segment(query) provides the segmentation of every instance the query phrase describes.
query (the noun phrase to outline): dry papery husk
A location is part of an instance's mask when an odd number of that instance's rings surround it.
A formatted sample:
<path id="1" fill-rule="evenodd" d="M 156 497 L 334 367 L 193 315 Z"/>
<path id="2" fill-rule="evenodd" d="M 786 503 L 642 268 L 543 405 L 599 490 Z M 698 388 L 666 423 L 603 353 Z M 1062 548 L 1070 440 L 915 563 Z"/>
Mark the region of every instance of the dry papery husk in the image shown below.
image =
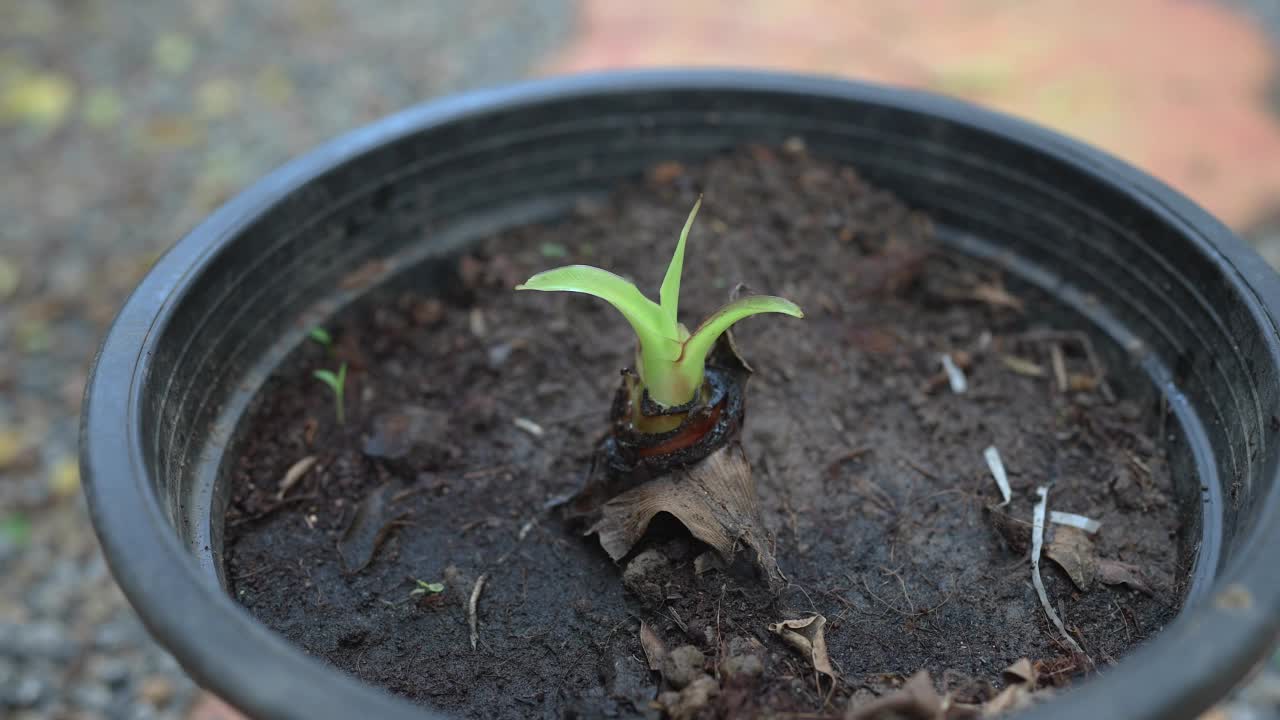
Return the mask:
<path id="1" fill-rule="evenodd" d="M 654 517 L 667 512 L 686 527 L 695 538 L 708 545 L 724 565 L 733 566 L 741 553 L 771 587 L 784 580 L 772 552 L 770 539 L 765 531 L 750 465 L 740 445 L 733 442 L 689 467 L 674 470 L 668 475 L 642 483 L 613 497 L 600 506 L 598 520 L 587 530 L 587 534 L 597 534 L 602 547 L 615 562 L 625 557 L 644 535 Z"/>
<path id="2" fill-rule="evenodd" d="M 772 543 L 763 523 L 751 467 L 737 439 L 744 414 L 744 398 L 751 368 L 740 355 L 729 331 L 720 337 L 708 360 L 708 373 L 716 372 L 724 404 L 718 420 L 705 439 L 665 455 L 651 456 L 634 465 L 621 449 L 630 452 L 663 442 L 663 437 L 645 438 L 629 430 L 624 421 L 632 409 L 625 401 L 627 378 L 610 415 L 615 427 L 597 451 L 595 462 L 584 488 L 567 504 L 566 516 L 585 525 L 585 535 L 596 534 L 609 557 L 618 562 L 632 551 L 659 513 L 668 513 L 688 529 L 692 536 L 712 549 L 696 560 L 699 573 L 712 568 L 751 569 L 773 589 L 784 580 L 772 551 Z M 702 410 L 694 407 L 691 416 Z"/>

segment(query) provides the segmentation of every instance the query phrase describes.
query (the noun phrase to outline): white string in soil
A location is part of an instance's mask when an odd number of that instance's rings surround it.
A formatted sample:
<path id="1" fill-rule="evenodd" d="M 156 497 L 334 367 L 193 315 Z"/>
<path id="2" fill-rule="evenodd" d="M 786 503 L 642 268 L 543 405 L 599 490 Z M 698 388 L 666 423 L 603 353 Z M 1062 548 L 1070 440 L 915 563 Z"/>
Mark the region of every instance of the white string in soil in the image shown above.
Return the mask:
<path id="1" fill-rule="evenodd" d="M 1037 488 L 1036 492 L 1040 499 L 1034 508 L 1032 534 L 1032 580 L 1042 606 L 1049 618 L 1072 649 L 1081 655 L 1085 654 L 1080 645 L 1068 634 L 1062 621 L 1049 602 L 1040 572 L 1040 561 L 1044 535 L 1048 489 L 1042 486 Z"/>

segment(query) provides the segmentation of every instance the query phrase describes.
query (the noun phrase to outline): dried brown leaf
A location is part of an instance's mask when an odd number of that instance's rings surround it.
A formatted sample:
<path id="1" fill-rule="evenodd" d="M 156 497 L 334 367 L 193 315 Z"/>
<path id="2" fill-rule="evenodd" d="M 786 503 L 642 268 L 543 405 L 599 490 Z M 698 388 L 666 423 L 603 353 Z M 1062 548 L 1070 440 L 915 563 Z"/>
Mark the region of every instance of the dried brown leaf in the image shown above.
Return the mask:
<path id="1" fill-rule="evenodd" d="M 661 671 L 662 662 L 667 653 L 665 644 L 647 623 L 641 620 L 640 631 L 640 641 L 650 671 Z"/>
<path id="2" fill-rule="evenodd" d="M 856 707 L 850 707 L 844 716 L 844 720 L 960 720 L 976 717 L 976 710 L 968 706 L 952 703 L 938 694 L 928 671 L 920 670 L 910 677 L 899 690 Z"/>
<path id="3" fill-rule="evenodd" d="M 1099 574 L 1099 561 L 1092 541 L 1087 533 L 1072 526 L 1060 525 L 1055 528 L 1053 537 L 1046 547 L 1045 554 L 1063 569 L 1080 590 L 1087 591 L 1092 587 Z"/>
<path id="4" fill-rule="evenodd" d="M 761 516 L 750 466 L 740 447 L 735 445 L 722 448 L 692 466 L 644 483 L 612 498 L 601 507 L 600 519 L 586 532 L 598 534 L 601 545 L 615 562 L 625 556 L 644 534 L 654 516 L 664 511 L 676 518 L 698 539 L 712 547 L 730 565 L 736 553 L 744 547 L 754 552 L 754 560 L 771 586 L 782 579 L 774 558 Z"/>
<path id="5" fill-rule="evenodd" d="M 1112 560 L 1101 560 L 1098 564 L 1098 579 L 1106 585 L 1122 585 L 1151 596 L 1155 594 L 1149 583 L 1144 579 L 1142 570 L 1134 565 Z"/>
<path id="6" fill-rule="evenodd" d="M 838 680 L 838 675 L 831 664 L 826 647 L 824 631 L 826 620 L 823 615 L 814 615 L 807 618 L 782 621 L 768 625 L 769 631 L 778 635 L 808 660 L 814 669 L 828 676 L 834 680 Z"/>

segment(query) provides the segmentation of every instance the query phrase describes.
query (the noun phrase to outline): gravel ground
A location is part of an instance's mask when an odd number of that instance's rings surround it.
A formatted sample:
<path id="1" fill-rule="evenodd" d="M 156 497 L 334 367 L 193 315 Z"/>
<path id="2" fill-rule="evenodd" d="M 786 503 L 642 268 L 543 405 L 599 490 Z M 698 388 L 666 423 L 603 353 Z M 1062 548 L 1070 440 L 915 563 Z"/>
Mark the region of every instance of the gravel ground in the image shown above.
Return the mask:
<path id="1" fill-rule="evenodd" d="M 0 176 L 0 578 L 0 718 L 181 718 L 197 691 L 168 655 L 152 642 L 113 584 L 91 532 L 81 499 L 75 458 L 77 416 L 88 360 L 120 303 L 155 257 L 222 201 L 270 168 L 333 135 L 435 94 L 522 78 L 572 29 L 571 7 L 559 0 L 382 1 L 354 0 L 132 0 L 128 2 L 0 2 L 0 165 L 8 170 Z"/>
<path id="2" fill-rule="evenodd" d="M 169 656 L 151 641 L 108 576 L 84 510 L 75 458 L 77 416 L 89 358 L 123 298 L 159 254 L 220 202 L 264 172 L 326 138 L 435 94 L 523 78 L 575 30 L 570 0 L 273 0 L 137 0 L 109 3 L 99 0 L 0 2 L 0 165 L 8 171 L 0 174 L 0 578 L 0 718 L 182 718 L 198 692 Z M 1215 720 L 1277 717 L 1280 700 L 1279 654 L 1257 680 L 1209 717 Z M 1280 268 L 1280 209 L 1245 232 Z M 1249 9 L 1280 43 L 1280 6 L 1272 0 L 1222 0 Z M 1273 105 L 1280 111 L 1279 81 Z"/>

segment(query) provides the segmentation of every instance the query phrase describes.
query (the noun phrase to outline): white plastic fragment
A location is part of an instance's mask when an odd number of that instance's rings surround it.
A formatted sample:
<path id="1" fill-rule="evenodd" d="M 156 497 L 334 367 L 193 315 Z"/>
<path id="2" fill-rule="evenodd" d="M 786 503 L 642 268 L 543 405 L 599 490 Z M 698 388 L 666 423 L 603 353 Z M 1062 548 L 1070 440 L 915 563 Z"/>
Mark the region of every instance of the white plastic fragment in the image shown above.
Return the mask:
<path id="1" fill-rule="evenodd" d="M 943 368 L 947 375 L 950 387 L 953 393 L 958 394 L 964 394 L 967 390 L 967 379 L 963 371 L 955 363 L 950 354 L 942 354 L 940 358 Z"/>
<path id="2" fill-rule="evenodd" d="M 1008 481 L 1007 474 L 1000 455 L 997 449 L 993 446 L 989 446 L 984 451 L 984 456 L 993 477 L 1001 493 L 1003 500 L 999 505 L 1001 507 L 1008 505 L 1011 500 L 1011 488 Z"/>
<path id="3" fill-rule="evenodd" d="M 513 421 L 516 427 L 528 433 L 534 437 L 542 437 L 545 431 L 539 424 L 529 419 L 521 417 L 516 417 Z"/>
<path id="4" fill-rule="evenodd" d="M 1098 521 L 1079 514 L 1056 511 L 1050 511 L 1050 521 L 1056 524 L 1065 525 L 1077 528 L 1087 533 L 1092 534 L 1097 533 L 1102 524 Z"/>
<path id="5" fill-rule="evenodd" d="M 1083 654 L 1083 650 L 1075 640 L 1067 632 L 1062 621 L 1049 602 L 1040 573 L 1040 560 L 1044 536 L 1047 502 L 1047 487 L 1037 487 L 1036 493 L 1040 498 L 1034 509 L 1032 533 L 1032 554 L 1031 558 L 1032 572 L 1032 580 L 1042 606 L 1046 614 L 1054 625 L 1060 632 L 1068 644 L 1077 652 Z"/>

